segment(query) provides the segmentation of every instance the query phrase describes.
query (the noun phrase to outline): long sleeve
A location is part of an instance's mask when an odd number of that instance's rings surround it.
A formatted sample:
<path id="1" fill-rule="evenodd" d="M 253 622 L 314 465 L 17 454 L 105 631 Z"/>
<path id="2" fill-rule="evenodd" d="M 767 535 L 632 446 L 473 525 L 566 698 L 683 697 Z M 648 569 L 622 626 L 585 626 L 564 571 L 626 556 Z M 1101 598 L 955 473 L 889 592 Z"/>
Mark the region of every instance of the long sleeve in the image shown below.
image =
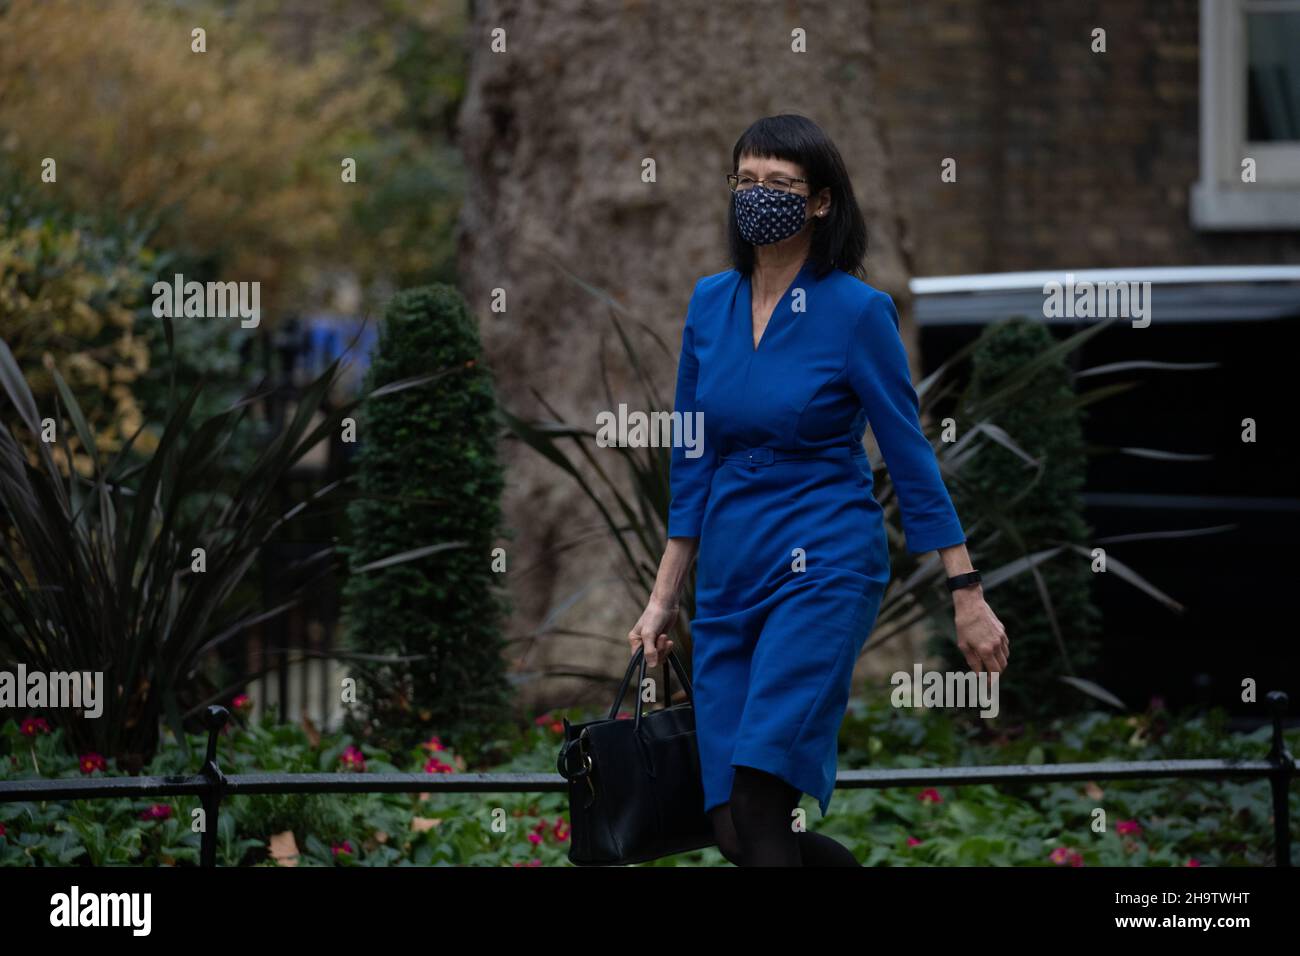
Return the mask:
<path id="1" fill-rule="evenodd" d="M 891 296 L 876 291 L 857 321 L 847 355 L 847 376 L 862 403 L 897 492 L 906 545 L 910 552 L 918 554 L 966 542 L 965 534 L 941 476 L 934 450 L 920 427 L 918 398 L 911 382 L 906 351 L 899 333 L 899 317 Z"/>
<path id="2" fill-rule="evenodd" d="M 673 445 L 671 452 L 670 482 L 671 498 L 668 520 L 668 537 L 698 537 L 717 461 L 717 452 L 705 439 L 702 424 L 702 414 L 697 415 L 696 392 L 699 368 L 694 346 L 693 314 L 696 296 L 693 291 L 683 332 L 674 403 Z M 692 447 L 688 448 L 685 439 L 690 439 Z"/>

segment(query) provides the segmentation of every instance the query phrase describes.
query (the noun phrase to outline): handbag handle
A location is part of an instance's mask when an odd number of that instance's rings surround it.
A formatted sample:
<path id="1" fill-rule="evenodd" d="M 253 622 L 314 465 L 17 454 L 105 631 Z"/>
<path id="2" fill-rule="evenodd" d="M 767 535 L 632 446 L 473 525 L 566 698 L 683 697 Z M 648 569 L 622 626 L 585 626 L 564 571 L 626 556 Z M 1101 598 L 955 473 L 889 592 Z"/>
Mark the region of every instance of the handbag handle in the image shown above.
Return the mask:
<path id="1" fill-rule="evenodd" d="M 633 668 L 639 663 L 638 688 L 644 681 L 646 665 L 644 657 L 644 646 L 640 646 L 629 661 L 623 680 L 611 707 L 607 719 L 615 719 L 630 682 Z M 693 704 L 693 694 L 690 682 L 680 662 L 673 651 L 669 651 L 664 662 L 665 674 L 665 689 L 668 687 L 668 670 L 670 666 L 675 671 L 686 692 L 688 700 Z M 640 728 L 641 710 L 639 703 L 634 710 L 634 727 Z M 669 705 L 667 697 L 665 706 Z"/>

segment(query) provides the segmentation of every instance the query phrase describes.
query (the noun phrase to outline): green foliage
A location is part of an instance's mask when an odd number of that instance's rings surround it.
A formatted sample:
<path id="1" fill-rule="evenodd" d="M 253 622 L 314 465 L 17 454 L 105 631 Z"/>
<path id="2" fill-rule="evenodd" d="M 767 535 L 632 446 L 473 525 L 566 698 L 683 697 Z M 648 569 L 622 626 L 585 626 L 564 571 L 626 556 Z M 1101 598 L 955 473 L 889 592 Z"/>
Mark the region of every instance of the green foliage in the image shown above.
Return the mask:
<path id="1" fill-rule="evenodd" d="M 1006 530 L 980 540 L 980 565 L 999 568 L 1065 542 L 1082 547 L 1090 540 L 1080 495 L 1087 469 L 1081 416 L 1085 413 L 1074 401 L 1073 381 L 1063 356 L 1058 356 L 1037 368 L 1019 390 L 1017 398 L 983 420 L 1012 436 L 1019 451 L 1037 461 L 1037 468 L 1006 447 L 995 443 L 963 466 L 954 501 L 967 524 L 982 518 Z M 1055 685 L 1061 675 L 1085 676 L 1097 661 L 1100 613 L 1089 597 L 1093 577 L 1087 556 L 1070 549 L 1001 584 L 993 600 L 998 616 L 1012 637 L 1017 679 L 1000 685 L 1004 712 L 1039 715 L 1085 704 L 1087 698 L 1074 694 L 1042 694 L 1041 687 Z M 1051 349 L 1054 338 L 1042 324 L 1018 318 L 985 327 L 973 353 L 967 397 L 956 414 L 958 431 L 964 434 L 978 423 L 973 412 L 1030 361 Z M 952 669 L 966 669 L 966 662 L 950 638 L 938 643 Z"/>
<path id="2" fill-rule="evenodd" d="M 1206 866 L 1271 865 L 1273 849 L 1269 785 L 1225 778 L 838 790 L 824 819 L 806 797 L 807 826 L 843 842 L 868 866 L 1071 865 L 1070 852 L 1085 866 L 1183 866 L 1193 859 Z M 568 865 L 567 793 L 390 794 L 236 796 L 223 801 L 219 819 L 219 865 L 276 865 L 270 854 L 271 838 L 291 832 L 299 866 Z M 1258 759 L 1269 750 L 1269 727 L 1244 735 L 1230 734 L 1222 711 L 1183 720 L 1156 707 L 1143 714 L 1119 716 L 1090 712 L 1028 726 L 1016 737 L 992 736 L 985 722 L 936 711 L 901 711 L 880 693 L 867 702 L 855 700 L 841 730 L 841 769 L 1203 758 Z M 154 799 L 0 802 L 0 866 L 197 864 L 200 838 L 190 829 L 197 798 L 158 800 L 171 810 L 166 819 L 139 819 Z M 349 733 L 314 738 L 298 726 L 233 722 L 219 738 L 218 760 L 226 773 L 341 771 L 344 748 L 359 744 Z M 568 709 L 548 714 L 494 742 L 504 759 L 470 767 L 450 750 L 430 751 L 433 742 L 389 755 L 361 741 L 366 764 L 355 773 L 420 772 L 432 754 L 458 771 L 551 773 L 560 739 L 559 717 L 581 722 L 597 715 Z M 28 737 L 11 721 L 0 725 L 0 781 L 80 776 L 60 730 Z M 197 765 L 170 736 L 144 772 L 160 775 L 192 773 Z M 648 866 L 728 865 L 716 847 L 640 864 Z M 1290 794 L 1293 843 L 1300 858 L 1300 791 Z M 1105 832 L 1091 830 L 1097 808 L 1106 812 Z M 1286 734 L 1292 753 L 1300 746 L 1300 729 Z M 202 752 L 204 737 L 191 735 L 190 751 Z M 334 854 L 347 841 L 353 852 Z M 1120 834 L 1120 822 L 1138 831 Z"/>
<path id="3" fill-rule="evenodd" d="M 148 371 L 151 354 L 136 315 L 164 261 L 144 243 L 144 232 L 129 224 L 69 213 L 35 190 L 5 162 L 0 162 L 0 323 L 0 336 L 16 357 L 38 402 L 51 402 L 57 390 L 52 372 L 57 369 L 69 384 L 101 449 L 119 449 L 146 413 L 140 405 L 138 387 Z M 74 435 L 67 446 L 77 467 L 88 473 L 90 462 Z M 146 433 L 138 443 L 146 451 L 156 436 Z"/>
<path id="4" fill-rule="evenodd" d="M 138 765 L 152 754 L 163 718 L 179 733 L 185 706 L 201 707 L 199 669 L 211 652 L 259 618 L 248 606 L 225 618 L 231 598 L 264 544 L 300 510 L 279 514 L 279 489 L 286 474 L 320 441 L 337 430 L 361 398 L 322 413 L 322 403 L 340 372 L 337 359 L 304 388 L 292 419 L 266 443 L 254 464 L 239 476 L 223 476 L 212 467 L 239 428 L 250 398 L 207 418 L 187 436 L 187 425 L 206 382 L 202 377 L 172 409 L 154 452 L 139 464 L 129 465 L 127 455 L 143 425 L 106 464 L 78 402 L 57 368 L 52 370 L 60 404 L 41 410 L 8 346 L 0 341 L 0 387 L 12 409 L 14 426 L 0 427 L 0 657 L 43 672 L 91 671 L 106 674 L 102 716 L 88 720 L 80 710 L 50 712 L 50 723 L 64 722 L 70 740 L 81 750 L 93 750 Z M 75 434 L 90 461 L 90 477 L 60 473 L 54 457 Z M 46 415 L 58 424 L 56 442 L 37 440 Z M 429 381 L 427 376 L 390 387 L 399 390 Z M 204 568 L 194 568 L 195 548 L 204 549 Z M 205 498 L 201 512 L 185 506 Z M 328 486 L 303 505 L 330 494 Z"/>
<path id="5" fill-rule="evenodd" d="M 378 661 L 357 657 L 360 697 L 354 725 L 362 737 L 389 746 L 405 747 L 435 728 L 467 752 L 496 729 L 508 700 L 500 626 L 505 604 L 491 565 L 500 522 L 500 497 L 505 481 L 496 455 L 496 403 L 491 377 L 478 361 L 480 348 L 476 322 L 453 286 L 436 284 L 400 292 L 389 305 L 367 377 L 368 387 L 392 382 L 433 369 L 449 372 L 427 390 L 366 400 L 359 422 L 355 477 L 362 498 L 349 505 L 350 542 L 345 548 L 351 572 L 343 590 L 345 642 L 352 651 L 402 660 Z M 410 559 L 400 565 L 387 561 L 400 554 Z"/>

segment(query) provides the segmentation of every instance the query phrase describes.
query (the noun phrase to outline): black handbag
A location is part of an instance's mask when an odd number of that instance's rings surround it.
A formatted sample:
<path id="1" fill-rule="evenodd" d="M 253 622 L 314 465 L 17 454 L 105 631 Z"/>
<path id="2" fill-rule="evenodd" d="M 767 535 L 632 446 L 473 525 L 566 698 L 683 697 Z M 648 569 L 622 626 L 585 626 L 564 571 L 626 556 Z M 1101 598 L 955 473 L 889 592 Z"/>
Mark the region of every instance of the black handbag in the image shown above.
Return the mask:
<path id="1" fill-rule="evenodd" d="M 638 863 L 715 844 L 711 824 L 703 809 L 704 799 L 695 727 L 691 685 L 678 659 L 670 650 L 664 663 L 664 707 L 643 714 L 640 699 L 646 668 L 643 647 L 631 659 L 608 717 L 574 725 L 563 718 L 564 740 L 557 759 L 557 770 L 569 783 L 570 821 L 569 861 L 576 865 L 618 865 Z M 633 719 L 616 717 L 638 660 L 640 665 Z M 670 663 L 686 690 L 687 702 L 671 706 Z"/>

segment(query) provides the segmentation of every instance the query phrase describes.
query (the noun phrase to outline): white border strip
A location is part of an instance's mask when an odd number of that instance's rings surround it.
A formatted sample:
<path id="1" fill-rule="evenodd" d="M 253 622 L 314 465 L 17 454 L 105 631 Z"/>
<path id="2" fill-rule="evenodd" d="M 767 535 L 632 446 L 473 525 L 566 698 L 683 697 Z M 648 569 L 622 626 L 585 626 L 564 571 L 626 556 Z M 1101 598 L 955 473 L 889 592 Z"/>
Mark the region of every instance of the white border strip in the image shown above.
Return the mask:
<path id="1" fill-rule="evenodd" d="M 1189 284 L 1255 282 L 1300 282 L 1300 266 L 1208 266 L 1204 267 L 1171 267 L 1063 270 L 974 274 L 966 275 L 915 277 L 909 280 L 910 291 L 916 295 L 1035 289 L 1041 291 L 1047 282 L 1064 282 L 1067 273 L 1073 276 L 1076 284 L 1083 281 L 1097 282 L 1116 281 L 1161 284 Z"/>

